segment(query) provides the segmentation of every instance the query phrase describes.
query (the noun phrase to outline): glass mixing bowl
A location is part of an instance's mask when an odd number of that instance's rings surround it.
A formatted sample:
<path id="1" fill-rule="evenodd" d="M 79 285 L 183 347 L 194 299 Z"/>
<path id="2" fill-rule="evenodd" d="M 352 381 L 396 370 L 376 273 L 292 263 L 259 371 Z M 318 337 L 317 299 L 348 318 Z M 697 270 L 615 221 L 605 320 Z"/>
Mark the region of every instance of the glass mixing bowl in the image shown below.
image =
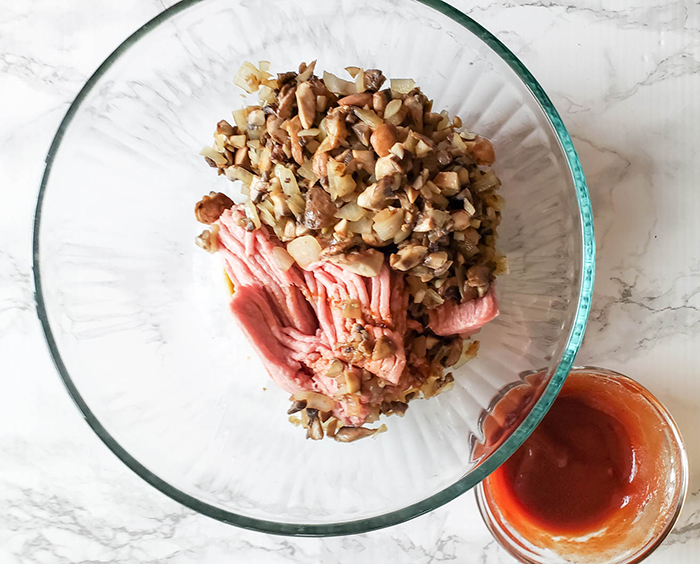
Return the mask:
<path id="1" fill-rule="evenodd" d="M 167 10 L 129 37 L 97 70 L 71 106 L 51 146 L 37 204 L 34 240 L 34 271 L 39 314 L 53 358 L 71 396 L 95 432 L 122 461 L 153 486 L 183 504 L 219 520 L 260 531 L 297 535 L 350 534 L 399 523 L 442 505 L 480 482 L 520 445 L 550 406 L 571 366 L 582 339 L 590 306 L 594 266 L 594 241 L 591 210 L 585 182 L 572 142 L 551 102 L 525 67 L 493 36 L 462 13 L 439 1 L 344 0 L 186 0 Z M 438 108 L 460 116 L 466 127 L 493 140 L 506 203 L 499 244 L 510 260 L 510 274 L 497 280 L 502 315 L 481 331 L 479 357 L 456 372 L 454 389 L 428 401 L 414 401 L 404 418 L 387 418 L 388 433 L 352 444 L 306 441 L 302 432 L 287 421 L 288 395 L 274 386 L 228 312 L 225 284 L 218 260 L 195 246 L 194 202 L 228 181 L 213 174 L 197 152 L 210 141 L 215 123 L 243 104 L 232 78 L 243 61 L 271 60 L 274 71 L 287 70 L 317 58 L 318 68 L 341 74 L 347 64 L 381 69 L 390 77 L 413 77 Z M 524 400 L 504 412 L 502 399 L 516 386 L 530 386 Z"/>

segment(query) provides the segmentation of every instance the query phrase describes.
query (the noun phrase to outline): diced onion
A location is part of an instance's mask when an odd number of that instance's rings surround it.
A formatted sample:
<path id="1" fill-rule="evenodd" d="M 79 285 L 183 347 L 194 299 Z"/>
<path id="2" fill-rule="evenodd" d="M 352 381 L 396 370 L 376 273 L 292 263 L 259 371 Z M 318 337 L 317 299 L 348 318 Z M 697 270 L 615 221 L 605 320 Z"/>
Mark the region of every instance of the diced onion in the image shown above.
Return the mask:
<path id="1" fill-rule="evenodd" d="M 377 213 L 374 218 L 374 230 L 382 241 L 387 241 L 392 240 L 400 231 L 403 224 L 404 216 L 403 210 L 389 207 Z"/>
<path id="2" fill-rule="evenodd" d="M 375 168 L 375 177 L 379 180 L 384 177 L 393 174 L 398 171 L 394 158 L 390 154 L 390 156 L 381 157 L 376 161 Z"/>
<path id="3" fill-rule="evenodd" d="M 270 213 L 274 215 L 274 205 L 272 201 L 268 198 L 263 201 L 259 202 L 257 205 L 260 210 L 266 210 Z"/>
<path id="4" fill-rule="evenodd" d="M 471 184 L 470 189 L 474 192 L 478 193 L 489 189 L 496 188 L 500 187 L 500 181 L 496 175 L 493 170 L 488 170 L 480 179 L 476 181 Z"/>
<path id="5" fill-rule="evenodd" d="M 307 66 L 304 71 L 298 74 L 296 78 L 297 82 L 300 83 L 306 81 L 310 78 L 313 73 L 316 64 L 316 60 L 315 60 Z"/>
<path id="6" fill-rule="evenodd" d="M 261 221 L 267 225 L 274 228 L 276 226 L 277 222 L 274 216 L 266 209 L 259 207 L 258 209 Z"/>
<path id="7" fill-rule="evenodd" d="M 361 68 L 355 77 L 354 76 L 355 80 L 356 92 L 359 93 L 363 93 L 365 90 L 365 81 L 364 72 Z"/>
<path id="8" fill-rule="evenodd" d="M 294 174 L 291 170 L 278 163 L 275 167 L 274 172 L 275 176 L 279 179 L 283 190 L 288 196 L 300 195 L 300 191 Z"/>
<path id="9" fill-rule="evenodd" d="M 290 196 L 287 201 L 287 205 L 297 219 L 301 219 L 304 213 L 305 209 L 305 200 L 301 194 L 297 194 Z"/>
<path id="10" fill-rule="evenodd" d="M 467 147 L 464 141 L 460 135 L 459 134 L 455 132 L 452 137 L 452 141 L 454 146 L 461 152 L 466 153 L 467 149 Z"/>
<path id="11" fill-rule="evenodd" d="M 373 130 L 377 128 L 382 125 L 383 121 L 374 111 L 356 107 L 353 107 L 353 110 L 357 117 L 359 118 Z"/>
<path id="12" fill-rule="evenodd" d="M 300 137 L 313 137 L 317 136 L 320 132 L 321 131 L 317 128 L 314 128 L 310 129 L 305 129 L 301 130 L 296 134 Z"/>
<path id="13" fill-rule="evenodd" d="M 452 368 L 457 369 L 470 360 L 476 358 L 479 348 L 479 341 L 472 341 L 464 340 L 462 352 L 459 359 Z"/>
<path id="14" fill-rule="evenodd" d="M 423 139 L 419 139 L 416 146 L 415 153 L 419 158 L 423 158 L 429 154 L 433 149 L 426 143 L 425 143 Z"/>
<path id="15" fill-rule="evenodd" d="M 212 147 L 206 146 L 200 151 L 200 155 L 210 158 L 213 161 L 218 165 L 224 165 L 227 163 L 226 158 Z"/>
<path id="16" fill-rule="evenodd" d="M 289 210 L 287 204 L 286 199 L 284 195 L 279 193 L 271 194 L 269 197 L 272 203 L 274 216 L 278 219 L 290 214 L 288 214 Z"/>
<path id="17" fill-rule="evenodd" d="M 345 67 L 345 69 L 349 74 L 350 74 L 352 78 L 355 78 L 362 69 L 359 67 L 351 66 Z"/>
<path id="18" fill-rule="evenodd" d="M 365 210 L 355 203 L 353 202 L 347 204 L 340 209 L 336 212 L 335 217 L 341 219 L 345 219 L 351 222 L 355 222 L 361 219 L 365 214 Z"/>
<path id="19" fill-rule="evenodd" d="M 261 222 L 260 218 L 258 214 L 257 208 L 254 203 L 250 199 L 245 203 L 244 208 L 246 216 L 254 225 L 255 229 L 259 229 L 261 226 Z"/>
<path id="20" fill-rule="evenodd" d="M 289 253 L 289 252 L 279 245 L 273 248 L 272 255 L 277 267 L 282 271 L 285 272 L 294 264 L 295 260 Z"/>
<path id="21" fill-rule="evenodd" d="M 394 244 L 398 244 L 407 239 L 411 234 L 410 225 L 404 225 L 397 235 L 394 237 L 393 242 Z"/>
<path id="22" fill-rule="evenodd" d="M 470 217 L 474 215 L 476 212 L 475 208 L 471 202 L 466 198 L 464 200 L 464 207 L 465 211 L 469 214 Z"/>
<path id="23" fill-rule="evenodd" d="M 390 88 L 392 93 L 403 94 L 407 94 L 415 88 L 415 81 L 412 79 L 390 79 Z"/>
<path id="24" fill-rule="evenodd" d="M 231 113 L 236 124 L 240 131 L 245 132 L 247 128 L 247 111 L 243 108 L 241 109 L 235 110 Z"/>
<path id="25" fill-rule="evenodd" d="M 242 181 L 248 188 L 257 177 L 251 173 L 247 170 L 239 166 L 231 166 L 226 169 L 225 173 L 226 177 L 230 180 L 238 180 Z"/>
<path id="26" fill-rule="evenodd" d="M 234 78 L 234 83 L 248 93 L 252 93 L 258 90 L 262 77 L 259 70 L 251 63 L 246 61 L 239 69 Z"/>
<path id="27" fill-rule="evenodd" d="M 389 102 L 386 107 L 384 111 L 384 119 L 388 119 L 399 112 L 402 106 L 402 99 L 394 99 Z M 466 145 L 465 148 L 466 150 Z"/>
<path id="28" fill-rule="evenodd" d="M 358 207 L 369 209 L 372 209 L 372 203 L 374 192 L 376 186 L 373 184 L 366 188 L 363 192 L 358 195 L 357 199 L 357 203 Z"/>
<path id="29" fill-rule="evenodd" d="M 328 89 L 335 94 L 347 95 L 356 93 L 356 88 L 354 83 L 339 78 L 331 73 L 324 71 L 323 77 L 323 81 Z"/>
<path id="30" fill-rule="evenodd" d="M 260 101 L 268 105 L 275 103 L 277 98 L 272 88 L 266 85 L 262 85 L 259 89 L 258 94 Z"/>
<path id="31" fill-rule="evenodd" d="M 246 146 L 246 141 L 247 139 L 245 135 L 233 135 L 228 138 L 228 143 L 232 146 L 236 148 L 242 148 Z"/>
<path id="32" fill-rule="evenodd" d="M 307 159 L 298 169 L 297 172 L 300 176 L 306 179 L 313 185 L 319 178 L 314 172 L 312 166 L 312 161 Z"/>
<path id="33" fill-rule="evenodd" d="M 318 261 L 322 250 L 321 246 L 313 236 L 309 235 L 304 235 L 306 236 L 299 237 L 288 243 L 287 248 L 288 253 L 290 254 L 301 267 L 305 269 L 312 264 Z"/>
<path id="34" fill-rule="evenodd" d="M 358 220 L 349 223 L 349 231 L 355 233 L 368 235 L 372 233 L 372 220 L 365 216 Z"/>
<path id="35" fill-rule="evenodd" d="M 344 219 L 343 219 L 338 222 L 338 224 L 337 222 L 333 228 L 334 232 L 337 233 L 347 236 L 347 235 L 349 224 L 348 220 Z"/>
<path id="36" fill-rule="evenodd" d="M 223 152 L 224 148 L 224 145 L 227 141 L 227 137 L 223 134 L 215 134 L 214 137 L 215 142 L 214 144 L 214 148 L 219 152 Z"/>
<path id="37" fill-rule="evenodd" d="M 327 165 L 327 169 L 329 188 L 331 199 L 335 201 L 337 199 L 352 193 L 355 189 L 356 183 L 351 174 L 344 174 L 345 166 L 333 159 L 329 159 Z"/>
<path id="38" fill-rule="evenodd" d="M 451 196 L 458 193 L 460 187 L 458 175 L 455 171 L 450 171 L 448 172 L 439 172 L 433 179 L 434 184 L 443 190 L 446 195 Z"/>
<path id="39" fill-rule="evenodd" d="M 306 401 L 307 407 L 308 408 L 316 409 L 323 412 L 333 411 L 335 405 L 335 401 L 327 396 L 315 392 L 307 391 L 294 393 L 293 397 L 294 401 Z"/>
<path id="40" fill-rule="evenodd" d="M 414 136 L 410 135 L 409 135 L 403 143 L 403 145 L 404 149 L 412 153 L 415 153 L 416 151 L 418 141 Z"/>
<path id="41" fill-rule="evenodd" d="M 262 84 L 271 88 L 275 90 L 279 89 L 279 84 L 276 78 L 267 78 L 262 81 Z"/>

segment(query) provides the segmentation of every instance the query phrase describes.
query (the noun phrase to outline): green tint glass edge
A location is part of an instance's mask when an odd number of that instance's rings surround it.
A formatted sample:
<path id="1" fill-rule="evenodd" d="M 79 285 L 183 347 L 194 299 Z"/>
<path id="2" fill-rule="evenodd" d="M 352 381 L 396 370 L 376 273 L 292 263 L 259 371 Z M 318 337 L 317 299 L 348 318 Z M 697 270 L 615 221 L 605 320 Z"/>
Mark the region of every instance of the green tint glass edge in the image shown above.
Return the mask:
<path id="1" fill-rule="evenodd" d="M 470 489 L 490 474 L 518 448 L 541 420 L 553 402 L 570 370 L 583 338 L 590 309 L 594 278 L 595 248 L 592 211 L 585 178 L 572 141 L 556 109 L 537 81 L 515 55 L 493 35 L 465 14 L 440 0 L 413 0 L 437 10 L 476 35 L 507 63 L 525 84 L 542 107 L 557 135 L 559 143 L 566 156 L 575 185 L 581 220 L 583 253 L 579 302 L 572 329 L 560 362 L 542 396 L 523 422 L 495 453 L 471 474 L 434 495 L 408 507 L 376 517 L 334 524 L 291 524 L 256 519 L 229 512 L 203 502 L 175 488 L 154 474 L 123 449 L 98 421 L 76 388 L 62 360 L 50 327 L 41 284 L 39 238 L 43 200 L 54 159 L 66 131 L 81 104 L 98 80 L 127 49 L 154 28 L 178 13 L 205 0 L 183 0 L 159 14 L 127 38 L 98 68 L 73 101 L 61 123 L 49 150 L 37 200 L 33 236 L 33 272 L 37 312 L 55 365 L 69 394 L 89 425 L 110 450 L 133 471 L 148 483 L 169 497 L 196 511 L 221 521 L 244 528 L 267 533 L 295 536 L 331 536 L 361 533 L 398 524 L 438 508 Z"/>

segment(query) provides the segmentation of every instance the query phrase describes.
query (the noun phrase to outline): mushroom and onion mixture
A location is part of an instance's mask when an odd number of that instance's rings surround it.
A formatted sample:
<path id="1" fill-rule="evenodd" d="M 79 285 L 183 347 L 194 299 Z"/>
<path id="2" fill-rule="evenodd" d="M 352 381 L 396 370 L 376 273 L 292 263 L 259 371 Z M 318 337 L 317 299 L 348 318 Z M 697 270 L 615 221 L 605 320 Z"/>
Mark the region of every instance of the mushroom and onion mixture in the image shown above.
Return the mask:
<path id="1" fill-rule="evenodd" d="M 343 326 L 331 335 L 321 335 L 309 363 L 299 359 L 300 369 L 288 387 L 293 390 L 291 414 L 307 429 L 307 436 L 316 440 L 326 434 L 344 443 L 384 430 L 361 427 L 384 413 L 404 414 L 408 401 L 416 396 L 430 397 L 452 385 L 452 375 L 443 371 L 475 357 L 479 342 L 467 338 L 498 313 L 492 286 L 496 276 L 507 271 L 507 260 L 495 250 L 496 234 L 505 200 L 497 193 L 501 184 L 491 167 L 496 157 L 490 140 L 464 130 L 460 119 L 438 111 L 411 79 L 387 79 L 378 69 L 345 68 L 353 80 L 345 80 L 325 71 L 321 77 L 314 74 L 315 63 L 301 64 L 298 71 L 271 75 L 269 62 L 244 63 L 233 82 L 250 94 L 257 92 L 260 103 L 233 111 L 233 122 L 219 121 L 212 146 L 201 150 L 206 162 L 231 181 L 241 181 L 244 203 L 236 204 L 223 193 L 209 193 L 194 208 L 198 221 L 212 226 L 198 237 L 197 244 L 212 253 L 224 246 L 244 262 L 225 259 L 229 274 L 251 259 L 251 236 L 269 255 L 284 295 L 293 286 L 310 305 L 319 334 L 324 332 L 324 315 L 316 301 L 326 277 L 364 279 L 368 287 L 355 293 L 356 282 L 343 281 L 348 290 L 331 299 L 330 317 L 341 316 Z M 385 298 L 392 303 L 380 316 L 369 302 L 382 291 L 379 278 L 398 288 Z M 323 363 L 324 377 L 340 382 L 337 386 L 317 381 Z M 390 377 L 379 364 L 395 358 Z M 280 321 L 284 333 L 292 321 Z M 270 363 L 265 364 L 279 385 Z M 252 329 L 246 333 L 255 345 Z"/>

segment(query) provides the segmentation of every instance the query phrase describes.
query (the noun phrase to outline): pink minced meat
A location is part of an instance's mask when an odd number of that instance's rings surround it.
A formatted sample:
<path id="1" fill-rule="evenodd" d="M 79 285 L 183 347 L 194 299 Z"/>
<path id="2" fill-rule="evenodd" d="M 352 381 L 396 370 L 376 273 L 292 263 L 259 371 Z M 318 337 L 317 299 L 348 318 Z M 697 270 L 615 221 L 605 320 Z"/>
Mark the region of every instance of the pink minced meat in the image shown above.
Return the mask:
<path id="1" fill-rule="evenodd" d="M 409 296 L 402 273 L 391 270 L 385 263 L 379 275 L 373 278 L 358 276 L 328 262 L 314 263 L 305 270 L 294 264 L 286 271 L 279 270 L 272 249 L 282 244 L 264 228 L 249 232 L 238 222 L 245 217 L 237 208 L 224 212 L 219 220 L 218 247 L 225 269 L 235 288 L 230 305 L 233 315 L 277 385 L 291 394 L 302 391 L 315 391 L 333 398 L 339 387 L 338 381 L 325 375 L 331 362 L 343 356 L 342 347 L 352 341 L 356 325 L 361 325 L 375 340 L 383 336 L 394 343 L 397 352 L 381 360 L 359 359 L 349 369 L 361 376 L 363 369 L 386 381 L 385 390 L 407 390 L 411 383 L 411 371 L 418 371 L 418 365 L 408 367 L 403 335 L 415 321 L 407 318 Z M 431 329 L 441 335 L 474 332 L 498 313 L 495 297 L 491 290 L 483 299 L 460 305 L 448 302 L 431 313 Z M 368 405 L 382 400 L 363 391 L 350 406 L 347 399 L 337 400 L 334 415 L 346 424 L 362 425 L 368 414 Z M 361 303 L 361 319 L 349 319 L 342 314 L 349 299 Z"/>
<path id="2" fill-rule="evenodd" d="M 429 326 L 436 335 L 445 336 L 458 334 L 465 337 L 473 334 L 486 324 L 494 319 L 499 313 L 498 305 L 494 291 L 493 284 L 483 298 L 469 301 L 459 304 L 453 300 L 449 300 L 436 308 L 429 311 Z"/>

